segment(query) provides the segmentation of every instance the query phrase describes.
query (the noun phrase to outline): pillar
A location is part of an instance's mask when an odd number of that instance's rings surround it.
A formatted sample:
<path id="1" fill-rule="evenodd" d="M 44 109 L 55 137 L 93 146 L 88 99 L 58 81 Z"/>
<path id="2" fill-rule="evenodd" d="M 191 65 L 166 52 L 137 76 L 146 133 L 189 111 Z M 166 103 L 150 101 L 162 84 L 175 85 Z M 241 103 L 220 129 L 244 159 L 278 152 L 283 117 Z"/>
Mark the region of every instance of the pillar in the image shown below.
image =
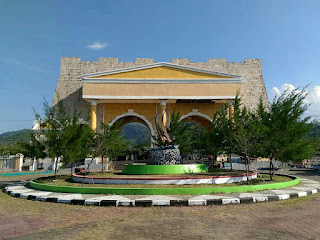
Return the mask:
<path id="1" fill-rule="evenodd" d="M 233 115 L 234 109 L 234 108 L 231 101 L 228 103 L 228 109 L 229 119 L 231 119 Z"/>
<path id="2" fill-rule="evenodd" d="M 23 162 L 24 156 L 23 154 L 20 154 L 18 155 L 19 159 L 19 171 L 22 171 Z"/>
<path id="3" fill-rule="evenodd" d="M 161 120 L 161 124 L 163 128 L 163 126 L 166 127 L 167 125 L 167 119 L 166 102 L 165 100 L 161 100 L 160 102 L 160 106 Z"/>
<path id="4" fill-rule="evenodd" d="M 97 108 L 97 101 L 93 100 L 91 102 L 91 119 L 90 126 L 92 130 L 96 130 L 97 124 L 97 118 L 96 114 Z"/>

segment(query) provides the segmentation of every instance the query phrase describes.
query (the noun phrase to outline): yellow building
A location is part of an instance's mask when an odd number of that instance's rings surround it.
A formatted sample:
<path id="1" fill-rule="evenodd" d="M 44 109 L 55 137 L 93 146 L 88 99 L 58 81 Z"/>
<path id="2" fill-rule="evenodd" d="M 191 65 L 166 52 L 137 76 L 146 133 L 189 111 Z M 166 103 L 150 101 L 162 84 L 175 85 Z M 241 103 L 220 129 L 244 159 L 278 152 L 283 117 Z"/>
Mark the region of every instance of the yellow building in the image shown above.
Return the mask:
<path id="1" fill-rule="evenodd" d="M 168 126 L 170 122 L 170 116 L 174 110 L 180 113 L 181 121 L 187 121 L 196 122 L 208 128 L 214 114 L 221 104 L 229 104 L 229 112 L 233 111 L 231 105 L 237 93 L 241 95 L 244 102 L 249 108 L 254 106 L 261 96 L 267 102 L 267 96 L 261 72 L 261 61 L 257 59 L 247 59 L 242 63 L 228 63 L 223 59 L 211 59 L 206 63 L 192 63 L 187 59 L 174 59 L 171 64 L 166 62 L 154 63 L 154 59 L 139 59 L 135 62 L 119 62 L 114 58 L 100 58 L 98 62 L 84 62 L 77 58 L 62 58 L 60 75 L 53 102 L 53 106 L 61 99 L 69 112 L 76 110 L 80 112 L 84 119 L 89 112 L 91 128 L 97 129 L 101 121 L 111 125 L 120 120 L 122 126 L 132 122 L 139 122 L 149 128 L 152 135 L 156 135 L 156 124 Z"/>
<path id="2" fill-rule="evenodd" d="M 103 122 L 113 124 L 118 120 L 122 120 L 122 125 L 132 122 L 140 122 L 150 129 L 152 135 L 155 135 L 156 129 L 155 125 L 156 121 L 165 125 L 170 125 L 170 114 L 175 110 L 181 113 L 181 121 L 194 121 L 205 126 L 209 126 L 212 119 L 213 115 L 222 103 L 231 103 L 240 89 L 241 77 L 239 76 L 208 71 L 166 63 L 157 63 L 142 66 L 120 69 L 103 72 L 86 74 L 82 76 L 83 88 L 82 93 L 82 97 L 91 104 L 91 126 L 94 130 L 97 126 L 97 104 L 102 105 L 103 111 Z"/>

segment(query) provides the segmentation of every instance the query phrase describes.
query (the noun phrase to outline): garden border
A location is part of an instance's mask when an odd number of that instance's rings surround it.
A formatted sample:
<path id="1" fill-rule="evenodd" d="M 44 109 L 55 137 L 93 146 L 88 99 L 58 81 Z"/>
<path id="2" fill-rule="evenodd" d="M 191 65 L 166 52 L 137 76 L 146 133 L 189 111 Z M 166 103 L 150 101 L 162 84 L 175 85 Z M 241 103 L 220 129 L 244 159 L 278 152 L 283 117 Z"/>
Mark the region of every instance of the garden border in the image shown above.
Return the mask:
<path id="1" fill-rule="evenodd" d="M 288 178 L 294 179 L 286 182 L 258 185 L 235 186 L 227 187 L 206 187 L 184 188 L 114 188 L 92 187 L 81 187 L 59 186 L 43 184 L 35 182 L 34 179 L 29 182 L 29 186 L 34 189 L 46 191 L 68 193 L 93 194 L 106 194 L 129 195 L 193 195 L 198 195 L 216 193 L 235 193 L 252 192 L 264 190 L 269 190 L 285 188 L 290 187 L 296 185 L 300 182 L 300 178 L 291 175 L 279 174 L 275 175 L 290 177 Z"/>

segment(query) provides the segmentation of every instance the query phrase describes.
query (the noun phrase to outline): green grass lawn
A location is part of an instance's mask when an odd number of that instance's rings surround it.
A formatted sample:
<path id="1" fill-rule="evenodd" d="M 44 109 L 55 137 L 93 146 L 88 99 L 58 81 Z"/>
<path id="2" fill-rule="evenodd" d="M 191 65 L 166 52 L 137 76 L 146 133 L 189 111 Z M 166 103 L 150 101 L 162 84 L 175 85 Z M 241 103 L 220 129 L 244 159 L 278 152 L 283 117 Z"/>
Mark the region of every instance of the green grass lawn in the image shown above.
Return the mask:
<path id="1" fill-rule="evenodd" d="M 71 176 L 65 176 L 61 175 L 63 176 L 58 176 L 56 181 L 53 181 L 53 177 L 40 178 L 35 180 L 35 182 L 43 184 L 62 186 L 85 187 L 94 187 L 117 188 L 178 188 L 185 187 L 183 188 L 204 187 L 208 187 L 239 186 L 246 185 L 246 181 L 237 183 L 221 184 L 201 184 L 179 185 L 175 185 L 141 184 L 86 184 L 76 183 L 72 182 Z M 265 179 L 266 183 L 274 183 L 285 182 L 293 179 L 287 177 L 281 176 L 275 176 L 271 182 L 268 174 L 262 174 L 262 177 Z M 249 181 L 249 184 L 252 185 L 264 184 L 261 178 L 257 178 Z"/>

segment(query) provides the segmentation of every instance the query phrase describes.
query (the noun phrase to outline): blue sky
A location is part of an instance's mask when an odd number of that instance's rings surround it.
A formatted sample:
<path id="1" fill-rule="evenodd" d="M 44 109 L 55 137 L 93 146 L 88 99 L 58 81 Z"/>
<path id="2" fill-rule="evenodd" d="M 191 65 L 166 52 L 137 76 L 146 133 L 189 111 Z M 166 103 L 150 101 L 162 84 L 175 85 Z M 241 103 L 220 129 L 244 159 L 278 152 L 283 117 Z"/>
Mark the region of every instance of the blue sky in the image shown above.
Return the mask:
<path id="1" fill-rule="evenodd" d="M 253 1 L 212 1 L 185 1 L 154 1 L 150 0 L 136 1 L 56 0 L 49 1 L 43 0 L 0 0 L 0 132 L 30 128 L 34 118 L 32 107 L 41 113 L 43 97 L 51 103 L 59 75 L 61 56 L 79 57 L 83 60 L 97 61 L 99 57 L 118 57 L 120 61 L 133 61 L 140 57 L 151 57 L 158 61 L 169 61 L 173 58 L 188 58 L 192 61 L 205 61 L 209 58 L 225 58 L 231 62 L 240 62 L 247 58 L 262 58 L 263 74 L 270 99 L 275 92 L 271 89 L 276 87 L 280 92 L 288 83 L 296 87 L 310 84 L 309 90 L 313 91 L 311 100 L 316 102 L 309 114 L 319 114 L 320 108 L 320 33 L 319 29 L 320 19 L 320 1 Z M 101 44 L 100 50 L 87 47 L 94 44 L 98 49 Z"/>

